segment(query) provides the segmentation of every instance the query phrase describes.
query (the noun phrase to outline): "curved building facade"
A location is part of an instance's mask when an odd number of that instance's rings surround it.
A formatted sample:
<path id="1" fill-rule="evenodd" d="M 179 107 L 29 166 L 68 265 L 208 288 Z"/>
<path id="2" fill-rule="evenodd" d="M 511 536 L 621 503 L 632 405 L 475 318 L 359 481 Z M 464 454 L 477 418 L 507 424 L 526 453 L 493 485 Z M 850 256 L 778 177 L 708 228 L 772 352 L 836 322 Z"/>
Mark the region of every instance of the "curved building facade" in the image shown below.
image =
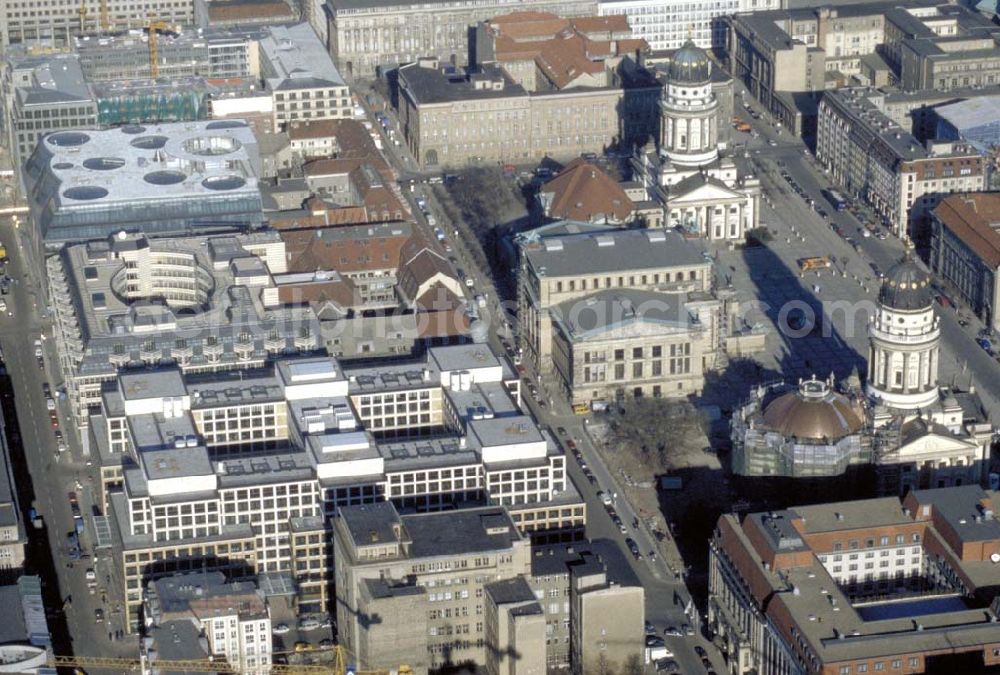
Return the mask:
<path id="1" fill-rule="evenodd" d="M 783 394 L 761 406 L 764 394 L 733 418 L 733 472 L 737 474 L 763 476 L 818 477 L 842 475 L 849 465 L 871 461 L 865 439 L 865 412 L 860 397 L 835 391 L 832 382 L 813 378 L 799 383 L 798 388 Z"/>
<path id="2" fill-rule="evenodd" d="M 111 129 L 62 131 L 45 136 L 25 165 L 25 181 L 32 216 L 42 245 L 101 239 L 122 230 L 153 235 L 191 233 L 256 225 L 261 222 L 261 199 L 257 181 L 259 158 L 256 139 L 251 128 L 243 120 L 219 120 L 142 126 L 130 125 Z"/>
<path id="3" fill-rule="evenodd" d="M 660 103 L 661 119 L 660 148 L 672 162 L 679 166 L 699 166 L 711 163 L 718 159 L 718 103 L 712 87 L 712 64 L 706 52 L 689 40 L 671 56 L 668 68 L 668 75 Z"/>

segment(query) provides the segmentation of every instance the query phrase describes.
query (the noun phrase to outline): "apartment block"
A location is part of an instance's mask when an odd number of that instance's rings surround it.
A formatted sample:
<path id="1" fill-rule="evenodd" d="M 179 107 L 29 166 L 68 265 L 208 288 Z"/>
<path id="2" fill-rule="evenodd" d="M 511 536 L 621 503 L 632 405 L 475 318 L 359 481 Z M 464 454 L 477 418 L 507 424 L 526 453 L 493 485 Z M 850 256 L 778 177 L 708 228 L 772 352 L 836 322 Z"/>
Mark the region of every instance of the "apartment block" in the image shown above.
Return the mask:
<path id="1" fill-rule="evenodd" d="M 446 2 L 442 0 L 420 3 L 409 0 L 327 0 L 324 8 L 328 25 L 328 46 L 338 68 L 349 78 L 373 78 L 379 69 L 389 69 L 429 56 L 456 66 L 464 66 L 471 62 L 469 51 L 469 28 L 495 15 L 510 11 L 548 12 L 567 17 L 596 15 L 596 2 L 571 0 L 493 0 L 462 0 Z"/>
<path id="2" fill-rule="evenodd" d="M 542 675 L 548 672 L 546 662 L 546 645 L 544 635 L 544 613 L 527 581 L 522 577 L 494 582 L 485 587 L 486 606 L 485 611 L 485 658 L 486 672 L 507 675 Z"/>
<path id="3" fill-rule="evenodd" d="M 22 573 L 25 560 L 28 537 L 22 517 L 23 512 L 18 498 L 7 439 L 6 421 L 0 413 L 0 578 L 5 583 L 13 583 Z"/>
<path id="4" fill-rule="evenodd" d="M 869 204 L 887 227 L 900 238 L 913 238 L 921 246 L 927 246 L 926 217 L 943 196 L 953 192 L 977 191 L 985 188 L 986 170 L 984 158 L 967 143 L 952 141 L 928 141 L 922 144 L 911 134 L 881 112 L 867 97 L 867 90 L 856 88 L 827 92 L 820 104 L 817 123 L 817 158 L 830 172 L 831 176 L 848 194 Z"/>
<path id="5" fill-rule="evenodd" d="M 70 54 L 52 54 L 32 56 L 11 54 L 4 64 L 2 87 L 6 136 L 3 140 L 15 159 L 15 166 L 19 166 L 29 158 L 40 138 L 49 133 L 69 129 L 92 128 L 97 125 L 97 103 L 94 93 L 87 82 L 78 60 Z"/>
<path id="6" fill-rule="evenodd" d="M 301 23 L 288 26 L 271 26 L 259 44 L 261 60 L 261 73 L 273 102 L 273 131 L 279 131 L 295 121 L 346 118 L 353 117 L 353 105 L 348 86 L 310 24 Z"/>
<path id="7" fill-rule="evenodd" d="M 1000 330 L 1000 230 L 1000 196 L 994 192 L 948 194 L 931 213 L 931 269 L 952 288 L 956 290 L 963 303 L 992 330 Z"/>
<path id="8" fill-rule="evenodd" d="M 515 595 L 501 584 L 522 578 L 530 572 L 530 545 L 503 508 L 490 507 L 426 514 L 400 515 L 391 503 L 342 507 L 334 523 L 335 575 L 338 596 L 337 621 L 340 640 L 365 668 L 389 668 L 404 662 L 419 672 L 467 660 L 487 664 L 487 624 L 491 615 L 488 589 L 493 587 L 493 639 L 506 638 L 497 651 L 507 652 L 510 640 L 516 639 L 518 630 L 508 631 L 497 626 L 506 612 L 502 608 L 512 596 L 538 608 L 533 593 Z M 534 657 L 535 665 L 519 663 L 517 672 L 538 672 L 538 660 L 544 673 L 544 642 L 540 656 L 536 648 L 523 656 Z M 541 624 L 533 630 L 539 638 L 545 632 Z M 378 622 L 364 620 L 375 615 L 381 618 Z"/>
<path id="9" fill-rule="evenodd" d="M 145 656 L 170 660 L 180 656 L 185 660 L 222 660 L 235 670 L 250 675 L 265 675 L 271 672 L 272 659 L 270 610 L 254 583 L 247 581 L 227 582 L 222 572 L 190 572 L 160 578 L 148 584 L 144 598 L 144 635 L 152 644 L 144 645 Z M 197 639 L 176 640 L 178 634 L 190 633 L 192 627 Z M 185 650 L 187 654 L 172 654 L 173 650 Z"/>
<path id="10" fill-rule="evenodd" d="M 151 238 L 141 234 L 121 236 L 70 246 L 46 260 L 58 352 L 76 424 L 85 430 L 91 413 L 100 407 L 102 387 L 114 381 L 119 372 L 131 367 L 155 367 L 172 362 L 184 372 L 211 372 L 262 367 L 268 359 L 290 353 L 316 351 L 322 346 L 320 325 L 314 312 L 307 306 L 265 306 L 262 295 L 273 286 L 273 276 L 286 272 L 285 244 L 276 232 L 210 237 Z"/>
<path id="11" fill-rule="evenodd" d="M 714 367 L 725 324 L 723 304 L 712 295 L 712 264 L 697 244 L 669 230 L 610 230 L 606 231 L 522 238 L 520 250 L 521 263 L 518 277 L 519 335 L 524 353 L 541 372 L 555 375 L 573 404 L 612 399 L 625 395 L 684 396 L 703 387 L 704 372 Z M 580 269 L 579 260 L 588 260 L 587 270 Z"/>
<path id="12" fill-rule="evenodd" d="M 644 588 L 640 586 L 622 586 L 609 579 L 605 566 L 592 555 L 584 555 L 582 560 L 570 566 L 571 658 L 571 671 L 576 675 L 584 675 L 595 672 L 641 667 L 644 644 Z"/>
<path id="13" fill-rule="evenodd" d="M 504 506 L 524 539 L 547 544 L 581 538 L 586 516 L 583 501 L 566 475 L 565 456 L 549 433 L 538 428 L 518 407 L 517 375 L 485 346 L 432 347 L 423 360 L 344 369 L 331 357 L 282 359 L 267 367 L 205 378 L 173 368 L 119 373 L 115 388 L 103 391 L 100 412 L 91 418 L 92 440 L 100 461 L 104 498 L 113 514 L 130 621 L 143 584 L 159 576 L 209 563 L 232 575 L 293 573 L 300 605 L 322 609 L 329 598 L 330 568 L 324 525 L 338 507 L 389 500 L 404 511 L 437 511 L 478 504 Z"/>
<path id="14" fill-rule="evenodd" d="M 993 590 L 998 582 L 994 557 L 1000 557 L 1000 531 L 993 513 L 997 494 L 974 485 L 912 492 L 903 499 L 889 498 L 822 504 L 771 512 L 721 516 L 710 544 L 708 623 L 735 673 L 769 675 L 806 672 L 857 674 L 888 672 L 986 672 L 1000 660 L 996 648 L 1000 635 Z"/>

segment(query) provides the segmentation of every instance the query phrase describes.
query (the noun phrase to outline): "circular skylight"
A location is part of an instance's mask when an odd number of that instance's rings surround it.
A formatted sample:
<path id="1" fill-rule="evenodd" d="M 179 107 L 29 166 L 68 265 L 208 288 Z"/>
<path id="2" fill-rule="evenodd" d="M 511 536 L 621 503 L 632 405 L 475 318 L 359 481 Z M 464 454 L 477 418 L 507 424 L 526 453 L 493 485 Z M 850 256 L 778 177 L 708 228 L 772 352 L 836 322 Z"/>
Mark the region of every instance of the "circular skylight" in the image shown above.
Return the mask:
<path id="1" fill-rule="evenodd" d="M 105 171 L 117 169 L 125 166 L 126 162 L 124 159 L 112 157 L 94 157 L 83 160 L 83 166 L 88 169 L 100 171 Z"/>
<path id="2" fill-rule="evenodd" d="M 99 186 L 87 185 L 85 186 L 75 186 L 67 189 L 62 193 L 63 197 L 74 200 L 85 201 L 99 199 L 108 195 L 108 190 Z"/>
<path id="3" fill-rule="evenodd" d="M 162 170 L 148 173 L 142 178 L 148 183 L 163 186 L 170 185 L 174 185 L 183 182 L 187 176 L 183 172 L 170 170 Z"/>
<path id="4" fill-rule="evenodd" d="M 202 184 L 205 188 L 213 190 L 230 190 L 240 188 L 246 184 L 245 179 L 239 176 L 232 175 L 226 176 L 210 177 L 203 180 Z"/>
<path id="5" fill-rule="evenodd" d="M 73 168 L 74 164 L 69 162 L 59 162 L 52 165 L 53 169 L 61 170 L 65 170 Z"/>
<path id="6" fill-rule="evenodd" d="M 237 150 L 241 147 L 241 143 L 235 139 L 225 136 L 203 136 L 190 139 L 184 142 L 183 149 L 190 154 L 202 156 L 214 156 L 228 154 Z"/>
<path id="7" fill-rule="evenodd" d="M 134 139 L 129 144 L 137 149 L 152 150 L 163 148 L 168 140 L 166 136 L 158 135 L 153 135 L 151 136 L 141 136 Z"/>
<path id="8" fill-rule="evenodd" d="M 90 136 L 82 132 L 70 131 L 65 132 L 61 132 L 49 135 L 45 139 L 52 145 L 63 147 L 70 147 L 83 145 L 90 140 Z"/>
<path id="9" fill-rule="evenodd" d="M 215 130 L 223 129 L 242 128 L 247 126 L 246 122 L 239 120 L 220 120 L 211 122 L 206 125 L 206 129 Z"/>
<path id="10" fill-rule="evenodd" d="M 121 131 L 126 134 L 132 135 L 137 134 L 144 133 L 146 130 L 146 128 L 140 125 L 132 124 L 128 124 L 121 127 Z"/>

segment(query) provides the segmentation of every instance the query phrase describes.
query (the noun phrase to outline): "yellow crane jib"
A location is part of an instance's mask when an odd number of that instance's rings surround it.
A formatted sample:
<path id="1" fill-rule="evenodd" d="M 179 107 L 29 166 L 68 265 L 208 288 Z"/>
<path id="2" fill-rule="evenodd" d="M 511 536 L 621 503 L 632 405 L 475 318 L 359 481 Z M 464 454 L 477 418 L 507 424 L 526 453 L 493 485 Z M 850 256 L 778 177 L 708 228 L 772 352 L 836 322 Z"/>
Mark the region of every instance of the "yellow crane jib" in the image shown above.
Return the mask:
<path id="1" fill-rule="evenodd" d="M 159 74 L 158 47 L 159 31 L 174 32 L 175 30 L 174 26 L 164 21 L 154 20 L 150 20 L 147 25 L 148 37 L 148 43 L 150 63 L 150 73 L 151 79 L 156 79 Z"/>

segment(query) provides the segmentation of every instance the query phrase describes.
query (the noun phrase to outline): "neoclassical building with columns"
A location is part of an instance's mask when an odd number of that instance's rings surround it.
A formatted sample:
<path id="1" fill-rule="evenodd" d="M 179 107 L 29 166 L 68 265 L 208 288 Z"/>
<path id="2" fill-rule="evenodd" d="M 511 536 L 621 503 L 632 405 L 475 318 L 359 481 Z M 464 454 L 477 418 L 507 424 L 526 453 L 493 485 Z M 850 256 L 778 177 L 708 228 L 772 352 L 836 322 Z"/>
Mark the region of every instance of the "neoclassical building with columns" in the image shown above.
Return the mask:
<path id="1" fill-rule="evenodd" d="M 800 384 L 797 391 L 787 393 L 781 388 L 757 392 L 750 403 L 733 414 L 733 472 L 741 475 L 807 477 L 841 475 L 854 464 L 873 464 L 882 494 L 904 494 L 910 490 L 981 484 L 986 480 L 993 426 L 973 388 L 965 391 L 939 384 L 940 327 L 934 306 L 929 274 L 907 257 L 887 272 L 868 325 L 869 346 L 867 379 L 862 389 L 860 377 L 851 377 L 836 390 L 832 379 L 824 383 L 814 379 Z"/>
<path id="2" fill-rule="evenodd" d="M 657 144 L 637 149 L 633 158 L 633 165 L 638 180 L 642 180 L 651 198 L 664 204 L 664 225 L 714 241 L 743 240 L 747 231 L 759 225 L 760 181 L 734 158 L 720 153 L 720 123 L 726 124 L 729 120 L 720 120 L 720 104 L 713 81 L 713 63 L 705 51 L 689 41 L 670 56 L 659 103 L 660 133 Z"/>

